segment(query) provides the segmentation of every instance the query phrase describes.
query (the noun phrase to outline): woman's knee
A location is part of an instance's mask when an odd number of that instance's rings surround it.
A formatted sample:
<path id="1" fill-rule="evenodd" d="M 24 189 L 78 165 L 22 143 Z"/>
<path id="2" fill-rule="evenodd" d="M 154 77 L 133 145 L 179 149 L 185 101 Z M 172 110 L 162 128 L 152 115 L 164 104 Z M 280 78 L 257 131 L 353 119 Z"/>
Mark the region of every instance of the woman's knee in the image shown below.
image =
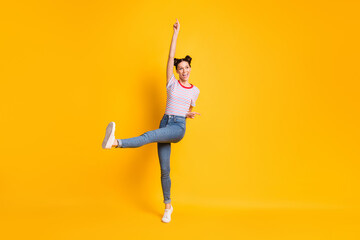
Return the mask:
<path id="1" fill-rule="evenodd" d="M 166 177 L 169 176 L 170 172 L 170 168 L 161 168 L 161 175 L 162 177 Z"/>

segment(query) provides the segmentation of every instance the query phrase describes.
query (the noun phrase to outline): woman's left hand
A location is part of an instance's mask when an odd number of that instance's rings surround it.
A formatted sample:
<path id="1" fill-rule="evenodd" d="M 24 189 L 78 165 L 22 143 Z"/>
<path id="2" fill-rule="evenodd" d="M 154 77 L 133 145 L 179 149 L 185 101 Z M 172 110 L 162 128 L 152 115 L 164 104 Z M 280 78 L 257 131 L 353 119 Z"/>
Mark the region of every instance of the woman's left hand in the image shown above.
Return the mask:
<path id="1" fill-rule="evenodd" d="M 200 115 L 200 113 L 194 112 L 187 112 L 186 117 L 189 118 L 194 119 L 194 118 L 196 114 L 199 115 Z"/>
<path id="2" fill-rule="evenodd" d="M 177 18 L 176 17 L 176 21 L 174 25 L 173 26 L 174 33 L 177 34 L 179 33 L 180 25 L 180 24 Z"/>

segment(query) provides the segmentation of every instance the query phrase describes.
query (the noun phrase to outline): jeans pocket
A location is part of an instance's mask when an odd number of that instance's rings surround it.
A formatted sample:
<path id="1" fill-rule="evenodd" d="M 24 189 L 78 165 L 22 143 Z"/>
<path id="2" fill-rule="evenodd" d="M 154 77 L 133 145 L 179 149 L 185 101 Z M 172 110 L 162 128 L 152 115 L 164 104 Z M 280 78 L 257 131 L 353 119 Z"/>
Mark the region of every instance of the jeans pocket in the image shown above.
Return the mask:
<path id="1" fill-rule="evenodd" d="M 182 117 L 175 117 L 174 122 L 176 122 L 185 123 L 186 121 L 186 119 Z"/>

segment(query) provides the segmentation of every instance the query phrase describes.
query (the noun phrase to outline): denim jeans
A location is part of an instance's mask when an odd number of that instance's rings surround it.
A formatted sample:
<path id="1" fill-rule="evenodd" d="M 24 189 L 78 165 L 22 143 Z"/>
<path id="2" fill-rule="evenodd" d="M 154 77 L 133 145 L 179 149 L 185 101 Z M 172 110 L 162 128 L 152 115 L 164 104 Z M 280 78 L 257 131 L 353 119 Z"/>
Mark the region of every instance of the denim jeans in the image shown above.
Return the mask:
<path id="1" fill-rule="evenodd" d="M 177 143 L 184 137 L 186 129 L 186 118 L 183 116 L 174 115 L 170 115 L 164 114 L 162 120 L 161 118 L 159 129 L 148 131 L 137 137 L 130 138 L 124 139 L 117 139 L 120 148 L 136 148 L 144 145 L 150 143 L 157 142 L 158 154 L 159 159 L 160 163 L 161 173 L 161 181 L 164 199 L 164 203 L 171 203 L 170 192 L 171 183 L 170 176 L 170 163 L 171 143 Z"/>

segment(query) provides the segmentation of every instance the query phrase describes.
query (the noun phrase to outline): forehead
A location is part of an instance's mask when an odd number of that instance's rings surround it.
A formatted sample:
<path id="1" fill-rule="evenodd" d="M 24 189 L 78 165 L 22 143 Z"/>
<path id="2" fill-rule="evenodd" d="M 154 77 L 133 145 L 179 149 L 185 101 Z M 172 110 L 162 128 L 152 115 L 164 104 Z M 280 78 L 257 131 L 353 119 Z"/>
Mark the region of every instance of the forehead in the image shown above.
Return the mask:
<path id="1" fill-rule="evenodd" d="M 184 67 L 189 66 L 189 65 L 187 61 L 183 61 L 179 63 L 178 66 L 179 67 Z"/>

